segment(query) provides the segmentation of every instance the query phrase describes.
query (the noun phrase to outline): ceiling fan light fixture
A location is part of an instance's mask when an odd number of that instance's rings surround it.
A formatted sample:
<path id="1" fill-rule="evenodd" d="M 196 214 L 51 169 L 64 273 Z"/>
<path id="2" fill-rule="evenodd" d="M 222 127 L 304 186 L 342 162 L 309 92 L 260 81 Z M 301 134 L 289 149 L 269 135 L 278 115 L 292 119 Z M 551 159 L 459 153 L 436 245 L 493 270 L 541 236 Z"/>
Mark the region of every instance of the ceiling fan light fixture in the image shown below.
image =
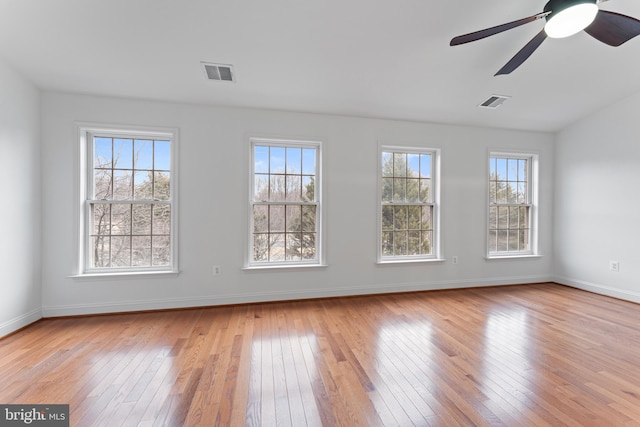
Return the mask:
<path id="1" fill-rule="evenodd" d="M 545 7 L 545 12 L 551 12 L 546 17 L 547 22 L 544 28 L 547 35 L 552 38 L 561 38 L 568 37 L 575 34 L 589 26 L 595 18 L 598 12 L 598 7 L 595 0 L 550 0 Z"/>

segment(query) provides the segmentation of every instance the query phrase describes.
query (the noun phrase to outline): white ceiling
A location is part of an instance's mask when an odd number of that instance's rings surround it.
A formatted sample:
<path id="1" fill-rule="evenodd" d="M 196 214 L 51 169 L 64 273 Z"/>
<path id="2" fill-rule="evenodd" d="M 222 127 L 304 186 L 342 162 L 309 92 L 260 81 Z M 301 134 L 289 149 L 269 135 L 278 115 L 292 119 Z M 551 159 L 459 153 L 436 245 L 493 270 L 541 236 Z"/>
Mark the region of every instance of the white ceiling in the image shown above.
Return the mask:
<path id="1" fill-rule="evenodd" d="M 0 57 L 44 90 L 141 98 L 202 104 L 276 109 L 545 131 L 555 131 L 602 107 L 640 90 L 640 36 L 617 48 L 606 46 L 582 32 L 568 39 L 547 39 L 528 61 L 508 76 L 492 76 L 545 25 L 543 19 L 480 41 L 450 48 L 451 37 L 533 15 L 542 11 L 545 1 L 473 0 L 393 0 L 0 0 Z M 200 61 L 233 64 L 237 81 L 233 83 L 205 81 Z M 599 7 L 640 18 L 640 3 L 636 0 L 610 0 Z M 495 111 L 475 107 L 492 94 L 508 95 L 513 97 Z"/>

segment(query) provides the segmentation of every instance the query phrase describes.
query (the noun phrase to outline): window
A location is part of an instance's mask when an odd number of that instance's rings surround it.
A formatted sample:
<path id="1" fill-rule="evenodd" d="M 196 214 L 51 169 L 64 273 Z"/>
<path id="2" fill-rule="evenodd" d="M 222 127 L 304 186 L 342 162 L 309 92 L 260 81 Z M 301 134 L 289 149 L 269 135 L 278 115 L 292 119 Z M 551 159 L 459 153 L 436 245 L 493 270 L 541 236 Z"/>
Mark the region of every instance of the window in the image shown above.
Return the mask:
<path id="1" fill-rule="evenodd" d="M 380 158 L 380 209 L 378 258 L 380 262 L 390 261 L 439 259 L 437 223 L 439 209 L 438 198 L 438 178 L 439 150 L 393 147 L 381 147 Z"/>
<path id="2" fill-rule="evenodd" d="M 104 128 L 81 128 L 83 184 L 81 274 L 94 274 L 107 273 L 177 271 L 176 242 L 176 203 L 175 148 L 177 131 L 165 132 L 128 130 Z"/>
<path id="3" fill-rule="evenodd" d="M 489 162 L 489 202 L 488 253 L 489 257 L 497 257 L 527 255 L 535 255 L 535 243 L 534 222 L 536 192 L 535 180 L 536 176 L 534 172 L 537 167 L 537 156 L 524 154 L 490 153 Z"/>
<path id="4" fill-rule="evenodd" d="M 321 145 L 317 142 L 266 140 L 253 139 L 251 143 L 250 250 L 249 267 L 283 265 L 319 265 L 321 261 L 320 229 L 321 203 L 321 181 L 320 177 Z"/>

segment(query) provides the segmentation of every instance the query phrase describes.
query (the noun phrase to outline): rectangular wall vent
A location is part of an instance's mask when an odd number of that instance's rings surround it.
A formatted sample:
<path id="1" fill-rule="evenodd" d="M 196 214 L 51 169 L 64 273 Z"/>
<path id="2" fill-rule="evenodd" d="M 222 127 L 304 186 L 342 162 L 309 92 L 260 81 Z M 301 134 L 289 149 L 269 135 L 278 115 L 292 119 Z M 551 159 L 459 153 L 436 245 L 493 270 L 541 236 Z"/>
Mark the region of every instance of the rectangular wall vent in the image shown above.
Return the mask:
<path id="1" fill-rule="evenodd" d="M 487 99 L 480 104 L 479 103 L 478 107 L 491 109 L 495 109 L 501 105 L 508 99 L 510 98 L 510 96 L 498 95 L 493 94 Z"/>
<path id="2" fill-rule="evenodd" d="M 231 65 L 224 64 L 220 64 L 206 63 L 202 62 L 203 70 L 204 68 L 205 75 L 208 80 L 227 81 L 234 82 L 234 76 L 233 69 Z"/>

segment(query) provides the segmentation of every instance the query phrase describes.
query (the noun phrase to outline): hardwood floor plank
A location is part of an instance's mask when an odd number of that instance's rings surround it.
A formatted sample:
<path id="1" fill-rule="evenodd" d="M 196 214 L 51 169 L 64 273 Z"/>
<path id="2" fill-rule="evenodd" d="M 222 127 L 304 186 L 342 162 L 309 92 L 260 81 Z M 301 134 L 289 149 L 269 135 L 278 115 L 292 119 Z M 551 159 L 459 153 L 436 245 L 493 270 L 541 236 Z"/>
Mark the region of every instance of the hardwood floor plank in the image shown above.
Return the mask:
<path id="1" fill-rule="evenodd" d="M 528 285 L 409 293 L 244 305 L 74 318 L 44 319 L 0 341 L 0 403 L 69 403 L 73 426 L 342 426 L 410 425 L 433 426 L 566 426 L 640 425 L 640 305 L 609 298 L 550 283 Z"/>

